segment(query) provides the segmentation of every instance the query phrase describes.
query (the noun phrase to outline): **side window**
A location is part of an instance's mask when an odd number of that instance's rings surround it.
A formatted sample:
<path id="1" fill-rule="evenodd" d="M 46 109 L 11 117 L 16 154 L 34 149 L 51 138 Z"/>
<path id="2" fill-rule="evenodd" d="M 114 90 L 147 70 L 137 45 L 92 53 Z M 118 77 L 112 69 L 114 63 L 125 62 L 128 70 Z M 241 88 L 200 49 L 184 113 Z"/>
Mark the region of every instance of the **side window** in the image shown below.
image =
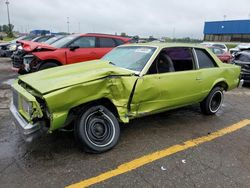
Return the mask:
<path id="1" fill-rule="evenodd" d="M 211 48 L 211 50 L 212 50 L 214 54 L 219 55 L 223 54 L 224 52 L 222 49 L 218 48 Z"/>
<path id="2" fill-rule="evenodd" d="M 75 41 L 70 44 L 70 46 L 79 46 L 81 48 L 94 48 L 95 46 L 95 37 L 81 37 L 75 40 Z"/>
<path id="3" fill-rule="evenodd" d="M 214 61 L 210 55 L 204 50 L 200 49 L 195 49 L 196 54 L 198 59 L 199 67 L 200 69 L 207 68 L 211 68 L 216 67 L 216 65 Z"/>
<path id="4" fill-rule="evenodd" d="M 116 47 L 116 45 L 115 41 L 111 38 L 100 37 L 99 39 L 99 43 L 101 48 L 106 48 L 104 47 L 109 48 Z"/>
<path id="5" fill-rule="evenodd" d="M 181 47 L 178 47 L 174 48 L 167 48 L 162 50 L 151 66 L 147 74 L 164 73 L 171 72 L 186 71 L 193 70 L 195 69 L 192 52 L 190 48 Z"/>

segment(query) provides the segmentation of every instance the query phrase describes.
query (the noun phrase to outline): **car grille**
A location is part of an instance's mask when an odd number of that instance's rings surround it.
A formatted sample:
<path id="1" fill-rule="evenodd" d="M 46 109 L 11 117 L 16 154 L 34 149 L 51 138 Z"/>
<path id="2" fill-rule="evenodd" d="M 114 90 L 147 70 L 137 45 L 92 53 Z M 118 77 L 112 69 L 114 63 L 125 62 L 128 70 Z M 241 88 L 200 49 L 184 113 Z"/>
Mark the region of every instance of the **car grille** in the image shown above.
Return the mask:
<path id="1" fill-rule="evenodd" d="M 17 68 L 21 68 L 23 64 L 23 57 L 25 54 L 26 53 L 22 50 L 20 50 L 16 51 L 13 55 L 13 59 L 12 57 L 13 62 L 12 60 L 13 66 L 13 67 Z"/>
<path id="2" fill-rule="evenodd" d="M 17 91 L 13 89 L 13 104 L 16 108 L 17 110 L 18 108 L 18 95 Z"/>

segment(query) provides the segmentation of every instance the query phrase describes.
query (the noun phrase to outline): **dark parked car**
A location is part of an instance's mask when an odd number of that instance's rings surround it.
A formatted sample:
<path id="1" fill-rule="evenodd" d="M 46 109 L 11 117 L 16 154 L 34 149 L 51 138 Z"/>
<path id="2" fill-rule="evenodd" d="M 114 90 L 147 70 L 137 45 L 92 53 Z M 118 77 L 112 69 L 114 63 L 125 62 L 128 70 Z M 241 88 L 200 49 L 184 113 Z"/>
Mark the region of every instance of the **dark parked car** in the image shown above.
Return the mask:
<path id="1" fill-rule="evenodd" d="M 246 51 L 239 52 L 235 54 L 233 62 L 235 64 L 241 66 L 241 79 L 245 80 L 244 81 L 244 83 L 248 83 L 249 85 L 250 81 L 250 50 L 246 50 Z"/>
<path id="2" fill-rule="evenodd" d="M 9 42 L 4 43 L 0 43 L 0 57 L 10 57 L 14 51 L 16 51 L 19 45 L 17 42 L 19 40 L 25 40 L 29 41 L 35 38 L 37 36 L 31 35 L 27 35 L 29 36 L 23 36 L 15 39 Z"/>

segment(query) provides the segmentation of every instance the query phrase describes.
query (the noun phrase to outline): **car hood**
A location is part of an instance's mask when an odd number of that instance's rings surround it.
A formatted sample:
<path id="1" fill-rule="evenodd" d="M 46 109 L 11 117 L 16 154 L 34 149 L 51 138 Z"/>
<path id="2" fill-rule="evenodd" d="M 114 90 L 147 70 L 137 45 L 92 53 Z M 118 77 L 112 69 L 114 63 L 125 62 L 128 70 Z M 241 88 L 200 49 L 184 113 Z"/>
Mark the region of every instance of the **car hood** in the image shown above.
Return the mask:
<path id="1" fill-rule="evenodd" d="M 124 69 L 110 65 L 108 61 L 98 60 L 93 60 L 95 61 L 90 61 L 71 65 L 67 65 L 49 69 L 26 75 L 20 76 L 19 79 L 20 80 L 37 91 L 42 94 L 46 94 L 50 92 L 55 91 L 59 89 L 68 87 L 74 85 L 89 82 L 96 80 L 105 78 L 112 75 L 133 75 L 135 72 L 125 69 Z"/>
<path id="2" fill-rule="evenodd" d="M 24 51 L 29 52 L 31 52 L 37 49 L 42 50 L 47 50 L 52 51 L 58 49 L 54 47 L 45 43 L 40 43 L 31 41 L 19 40 L 18 43 L 21 43 L 22 46 Z"/>

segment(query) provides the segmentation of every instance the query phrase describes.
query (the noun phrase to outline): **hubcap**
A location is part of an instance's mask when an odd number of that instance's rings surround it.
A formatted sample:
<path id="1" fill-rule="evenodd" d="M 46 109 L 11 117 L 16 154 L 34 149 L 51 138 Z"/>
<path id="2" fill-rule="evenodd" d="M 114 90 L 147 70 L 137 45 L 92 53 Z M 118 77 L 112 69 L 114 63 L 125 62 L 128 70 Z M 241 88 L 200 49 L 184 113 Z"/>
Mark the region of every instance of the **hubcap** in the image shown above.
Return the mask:
<path id="1" fill-rule="evenodd" d="M 210 111 L 214 113 L 218 111 L 221 105 L 223 100 L 223 96 L 222 91 L 218 91 L 216 92 L 215 92 L 211 98 L 209 105 Z"/>
<path id="2" fill-rule="evenodd" d="M 102 111 L 96 111 L 92 113 L 86 118 L 85 125 L 85 132 L 88 140 L 94 145 L 98 147 L 104 147 L 108 145 L 113 141 L 115 134 L 115 128 L 113 123 L 111 119 Z"/>

